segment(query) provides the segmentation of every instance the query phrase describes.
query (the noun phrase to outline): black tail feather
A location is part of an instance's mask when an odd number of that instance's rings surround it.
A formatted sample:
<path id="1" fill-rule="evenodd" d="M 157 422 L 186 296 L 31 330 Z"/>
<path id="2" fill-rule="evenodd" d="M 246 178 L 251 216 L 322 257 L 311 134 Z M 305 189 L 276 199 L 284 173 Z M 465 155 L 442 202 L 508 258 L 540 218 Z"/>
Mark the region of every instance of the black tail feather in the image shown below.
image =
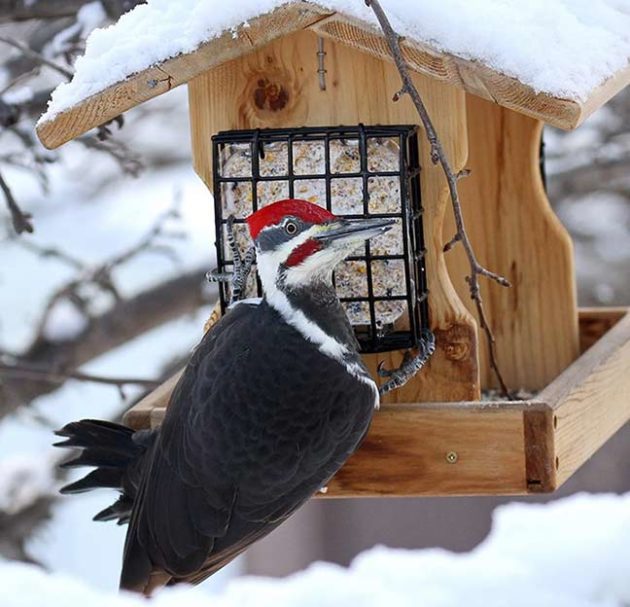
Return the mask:
<path id="1" fill-rule="evenodd" d="M 84 477 L 77 481 L 64 486 L 60 489 L 60 493 L 65 494 L 75 494 L 82 493 L 99 488 L 104 488 L 121 489 L 122 483 L 123 470 L 117 469 L 101 469 L 100 468 L 91 472 Z"/>
<path id="2" fill-rule="evenodd" d="M 123 495 L 113 504 L 100 512 L 93 517 L 93 521 L 107 521 L 118 520 L 118 524 L 123 524 L 128 522 L 133 504 L 132 500 L 126 496 Z"/>
<path id="3" fill-rule="evenodd" d="M 99 488 L 110 488 L 117 489 L 123 494 L 113 505 L 99 513 L 93 519 L 98 521 L 117 520 L 120 525 L 128 522 L 131 512 L 133 501 L 142 471 L 144 455 L 153 441 L 153 433 L 145 431 L 135 432 L 129 428 L 115 423 L 97 420 L 84 420 L 68 424 L 54 434 L 66 439 L 55 444 L 55 446 L 81 449 L 81 453 L 73 459 L 62 464 L 63 469 L 86 466 L 97 468 L 84 477 L 61 488 L 61 494 L 76 494 Z"/>

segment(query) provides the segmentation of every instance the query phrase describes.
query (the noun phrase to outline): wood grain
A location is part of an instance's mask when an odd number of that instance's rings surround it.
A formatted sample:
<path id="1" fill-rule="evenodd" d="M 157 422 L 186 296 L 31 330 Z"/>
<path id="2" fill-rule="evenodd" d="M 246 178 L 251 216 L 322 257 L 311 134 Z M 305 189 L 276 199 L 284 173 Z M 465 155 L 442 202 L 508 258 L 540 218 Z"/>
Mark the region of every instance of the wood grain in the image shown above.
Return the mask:
<path id="1" fill-rule="evenodd" d="M 628 313 L 628 308 L 618 307 L 589 307 L 589 308 L 579 308 L 580 353 L 583 353 L 593 345 Z"/>
<path id="2" fill-rule="evenodd" d="M 277 40 L 257 51 L 230 62 L 196 78 L 189 85 L 194 168 L 208 186 L 212 188 L 211 136 L 221 130 L 345 124 L 415 124 L 419 119 L 410 100 L 392 101 L 391 92 L 397 90 L 401 81 L 394 66 L 339 44 L 326 43 L 327 90 L 320 90 L 317 71 L 317 36 L 306 30 Z M 427 371 L 388 398 L 387 402 L 412 402 L 428 400 L 476 400 L 479 396 L 476 323 L 459 298 L 449 278 L 444 259 L 442 229 L 448 197 L 446 182 L 440 170 L 431 164 L 425 138 L 420 136 L 423 170 L 421 179 L 427 249 L 427 273 L 429 278 L 431 319 L 438 338 L 438 350 Z M 415 81 L 425 99 L 455 169 L 463 167 L 467 156 L 464 93 L 419 75 Z M 285 105 L 280 108 L 261 107 L 255 94 L 260 82 L 266 82 L 271 89 L 284 91 Z M 390 367 L 399 364 L 401 355 L 394 353 L 365 357 L 373 372 L 380 360 Z M 381 87 L 365 94 L 374 82 L 382 83 Z"/>
<path id="3" fill-rule="evenodd" d="M 573 362 L 579 355 L 578 317 L 572 241 L 552 210 L 543 187 L 539 164 L 542 123 L 470 95 L 467 99 L 467 114 L 470 176 L 459 183 L 468 233 L 480 262 L 486 267 L 507 277 L 512 284 L 511 288 L 502 288 L 487 280 L 481 279 L 482 296 L 495 338 L 497 355 L 505 381 L 511 389 L 541 390 Z M 449 274 L 461 298 L 474 314 L 474 305 L 468 296 L 468 285 L 463 281 L 470 268 L 461 247 L 455 247 L 446 257 Z M 496 382 L 488 363 L 486 343 L 482 339 L 480 347 L 481 388 L 496 387 Z M 449 213 L 442 241 L 448 241 L 456 230 Z"/>
<path id="4" fill-rule="evenodd" d="M 544 408 L 544 404 L 527 402 L 516 405 L 509 403 L 432 403 L 424 405 L 386 405 L 376 414 L 368 435 L 360 449 L 330 482 L 325 498 L 347 497 L 524 494 L 528 491 L 526 464 L 524 424 L 524 411 Z M 155 410 L 151 418 L 152 425 L 159 425 L 165 410 Z"/>
<path id="5" fill-rule="evenodd" d="M 471 94 L 482 98 L 514 111 L 563 129 L 574 129 L 597 109 L 630 83 L 630 66 L 621 70 L 591 92 L 583 103 L 538 92 L 514 78 L 496 71 L 478 61 L 469 60 L 439 51 L 424 43 L 406 37 L 402 43 L 403 55 L 413 70 L 462 89 Z M 384 37 L 369 24 L 336 12 L 312 26 L 318 34 L 362 50 L 386 61 L 392 60 Z"/>
<path id="6" fill-rule="evenodd" d="M 556 464 L 558 483 L 562 483 L 570 476 L 618 430 L 630 419 L 630 313 L 627 313 L 615 326 L 567 369 L 538 396 L 551 405 L 554 415 Z"/>
<path id="7" fill-rule="evenodd" d="M 582 315 L 581 327 L 587 328 L 591 335 L 595 333 L 594 318 L 618 319 L 616 325 L 532 402 L 481 402 L 384 405 L 376 416 L 365 443 L 333 480 L 325 497 L 428 495 L 493 495 L 551 492 L 559 486 L 630 417 L 630 314 L 627 308 L 622 319 L 618 317 L 620 309 L 586 309 Z M 165 413 L 171 391 L 178 379 L 176 375 L 128 412 L 124 421 L 138 429 L 159 426 Z M 450 463 L 446 456 L 455 453 L 456 463 Z M 597 326 L 603 328 L 607 323 L 600 322 Z"/>
<path id="8" fill-rule="evenodd" d="M 314 2 L 289 2 L 276 10 L 251 20 L 248 27 L 240 27 L 202 45 L 194 51 L 180 55 L 131 76 L 82 101 L 49 121 L 40 124 L 37 130 L 41 141 L 47 148 L 55 148 L 93 128 L 105 123 L 131 108 L 189 81 L 201 73 L 228 60 L 245 55 L 273 39 L 314 25 L 318 34 L 387 61 L 391 59 L 383 37 L 369 24 L 330 11 Z M 630 67 L 620 71 L 593 91 L 583 103 L 539 93 L 515 79 L 495 71 L 479 62 L 468 60 L 438 51 L 423 43 L 407 39 L 403 42 L 403 51 L 413 70 L 508 108 L 561 128 L 570 129 L 578 125 L 630 82 Z M 371 95 L 377 88 L 372 81 L 369 90 Z"/>

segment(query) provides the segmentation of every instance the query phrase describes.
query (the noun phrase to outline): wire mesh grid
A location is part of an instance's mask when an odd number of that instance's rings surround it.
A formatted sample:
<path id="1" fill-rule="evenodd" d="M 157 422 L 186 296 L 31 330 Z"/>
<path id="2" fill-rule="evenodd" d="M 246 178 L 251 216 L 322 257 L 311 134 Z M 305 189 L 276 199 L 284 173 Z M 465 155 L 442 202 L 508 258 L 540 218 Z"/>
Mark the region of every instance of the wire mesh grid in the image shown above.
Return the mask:
<path id="1" fill-rule="evenodd" d="M 233 264 L 226 239 L 226 222 L 229 215 L 234 215 L 236 239 L 242 253 L 251 245 L 244 218 L 267 204 L 286 198 L 305 199 L 326 208 L 338 216 L 347 218 L 374 217 L 393 218 L 397 222 L 388 233 L 365 243 L 364 248 L 341 264 L 335 273 L 335 284 L 338 295 L 354 328 L 362 352 L 379 352 L 409 348 L 415 345 L 422 329 L 428 327 L 427 285 L 420 191 L 420 173 L 417 127 L 413 126 L 359 126 L 250 130 L 222 132 L 213 137 L 213 167 L 218 272 L 229 272 Z M 260 284 L 253 273 L 245 292 L 249 296 L 260 296 L 262 292 Z M 221 304 L 224 311 L 229 299 L 229 284 L 223 283 L 220 289 Z"/>

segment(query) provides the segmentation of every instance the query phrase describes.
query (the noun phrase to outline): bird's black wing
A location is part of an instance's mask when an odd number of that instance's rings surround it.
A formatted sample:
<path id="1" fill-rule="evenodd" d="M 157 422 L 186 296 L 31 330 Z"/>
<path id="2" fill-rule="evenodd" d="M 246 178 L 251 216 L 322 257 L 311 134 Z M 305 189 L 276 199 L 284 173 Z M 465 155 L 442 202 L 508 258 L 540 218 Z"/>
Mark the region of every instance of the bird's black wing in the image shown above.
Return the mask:
<path id="1" fill-rule="evenodd" d="M 374 400 L 372 389 L 351 377 L 339 363 L 323 355 L 265 304 L 256 307 L 241 304 L 228 313 L 198 347 L 173 394 L 141 493 L 134 507 L 125 553 L 122 587 L 137 589 L 148 574 L 147 566 L 166 571 L 175 579 L 189 579 L 215 571 L 286 518 L 330 478 L 354 450 L 367 429 Z"/>
<path id="2" fill-rule="evenodd" d="M 235 488 L 219 468 L 220 459 L 212 456 L 212 444 L 199 446 L 197 418 L 206 404 L 199 394 L 199 386 L 216 365 L 208 364 L 212 359 L 213 351 L 232 338 L 233 330 L 248 322 L 251 306 L 242 303 L 224 316 L 205 336 L 193 354 L 171 396 L 165 419 L 162 425 L 136 498 L 126 539 L 121 578 L 121 588 L 143 592 L 153 571 L 162 570 L 172 575 L 187 574 L 200 568 L 211 551 L 215 538 L 225 534 L 236 493 Z M 199 461 L 209 462 L 201 469 Z"/>

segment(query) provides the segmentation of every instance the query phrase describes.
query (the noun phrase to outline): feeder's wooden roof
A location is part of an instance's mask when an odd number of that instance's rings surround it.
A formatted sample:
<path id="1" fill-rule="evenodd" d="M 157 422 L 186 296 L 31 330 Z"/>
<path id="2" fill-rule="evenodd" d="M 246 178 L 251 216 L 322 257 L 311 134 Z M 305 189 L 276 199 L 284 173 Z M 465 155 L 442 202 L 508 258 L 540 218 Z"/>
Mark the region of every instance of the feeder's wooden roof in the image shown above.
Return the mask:
<path id="1" fill-rule="evenodd" d="M 391 60 L 384 37 L 371 24 L 325 8 L 315 2 L 293 1 L 255 18 L 244 26 L 226 31 L 220 36 L 203 43 L 191 52 L 180 54 L 125 78 L 90 96 L 53 116 L 44 116 L 38 127 L 38 134 L 45 147 L 55 148 L 93 128 L 111 120 L 120 114 L 148 100 L 187 82 L 211 68 L 249 53 L 275 39 L 300 30 L 309 29 L 324 37 L 357 48 L 386 60 Z M 482 63 L 439 51 L 420 41 L 407 38 L 403 42 L 404 53 L 412 69 L 557 127 L 568 129 L 574 128 L 630 82 L 630 65 L 627 65 L 590 92 L 583 102 L 536 91 L 531 87 Z"/>

